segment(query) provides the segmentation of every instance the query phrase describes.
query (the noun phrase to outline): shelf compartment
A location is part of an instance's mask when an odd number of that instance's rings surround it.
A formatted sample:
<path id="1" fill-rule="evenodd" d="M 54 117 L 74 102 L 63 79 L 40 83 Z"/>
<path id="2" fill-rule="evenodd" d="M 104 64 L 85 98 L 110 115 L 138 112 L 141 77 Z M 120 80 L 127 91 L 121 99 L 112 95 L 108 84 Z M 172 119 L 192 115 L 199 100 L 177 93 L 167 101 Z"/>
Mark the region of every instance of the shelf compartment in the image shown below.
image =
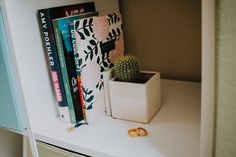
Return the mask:
<path id="1" fill-rule="evenodd" d="M 145 156 L 154 157 L 199 157 L 200 151 L 200 113 L 201 83 L 167 80 L 162 80 L 161 84 L 162 86 L 162 103 L 163 105 L 161 109 L 149 124 L 145 124 L 115 119 L 105 116 L 97 123 L 93 125 L 82 126 L 73 132 L 66 132 L 66 128 L 71 126 L 70 124 L 66 124 L 56 119 L 53 121 L 49 122 L 43 127 L 34 131 L 35 139 L 42 141 L 70 150 L 92 156 L 106 157 L 111 156 L 123 157 L 128 156 L 134 156 L 141 157 Z M 134 127 L 142 127 L 148 130 L 148 136 L 146 137 L 130 138 L 127 134 L 127 130 Z"/>

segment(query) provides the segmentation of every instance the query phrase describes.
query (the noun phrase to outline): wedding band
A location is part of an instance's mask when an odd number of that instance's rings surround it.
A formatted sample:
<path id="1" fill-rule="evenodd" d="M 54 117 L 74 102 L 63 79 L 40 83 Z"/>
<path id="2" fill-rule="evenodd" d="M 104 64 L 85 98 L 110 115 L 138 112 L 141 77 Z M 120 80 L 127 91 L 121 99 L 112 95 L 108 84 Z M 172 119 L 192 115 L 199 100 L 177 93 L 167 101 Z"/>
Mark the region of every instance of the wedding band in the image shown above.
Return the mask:
<path id="1" fill-rule="evenodd" d="M 128 132 L 128 136 L 132 137 L 136 137 L 139 136 L 139 135 L 136 128 L 131 128 L 133 129 L 129 129 Z"/>
<path id="2" fill-rule="evenodd" d="M 138 134 L 138 135 L 142 136 L 146 136 L 148 134 L 147 130 L 141 127 L 138 127 L 136 130 Z"/>
<path id="3" fill-rule="evenodd" d="M 68 132 L 71 132 L 75 130 L 75 128 L 73 127 L 68 127 L 70 128 L 66 128 L 67 133 Z"/>

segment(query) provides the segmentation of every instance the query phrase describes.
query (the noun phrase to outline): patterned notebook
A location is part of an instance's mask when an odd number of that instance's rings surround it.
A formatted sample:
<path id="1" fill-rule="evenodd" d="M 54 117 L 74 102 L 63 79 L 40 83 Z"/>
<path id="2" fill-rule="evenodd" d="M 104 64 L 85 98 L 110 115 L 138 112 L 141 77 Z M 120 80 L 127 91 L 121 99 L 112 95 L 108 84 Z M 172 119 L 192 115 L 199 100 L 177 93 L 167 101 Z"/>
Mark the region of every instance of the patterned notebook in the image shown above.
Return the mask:
<path id="1" fill-rule="evenodd" d="M 75 55 L 78 61 L 77 63 L 80 68 L 81 72 L 81 80 L 83 92 L 83 98 L 85 103 L 86 113 L 86 121 L 90 124 L 96 121 L 105 114 L 105 105 L 104 90 L 103 77 L 102 72 L 106 70 L 111 67 L 113 62 L 115 58 L 124 54 L 124 43 L 123 36 L 121 15 L 114 13 L 102 16 L 87 18 L 74 21 L 76 41 L 77 51 Z"/>

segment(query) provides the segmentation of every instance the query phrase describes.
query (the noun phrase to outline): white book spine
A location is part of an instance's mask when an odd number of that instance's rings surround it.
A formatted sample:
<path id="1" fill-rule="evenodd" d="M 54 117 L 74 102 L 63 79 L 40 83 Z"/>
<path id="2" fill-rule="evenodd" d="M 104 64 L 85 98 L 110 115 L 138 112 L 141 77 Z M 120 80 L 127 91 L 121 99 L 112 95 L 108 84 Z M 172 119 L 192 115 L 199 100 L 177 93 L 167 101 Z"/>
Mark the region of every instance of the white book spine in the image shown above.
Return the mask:
<path id="1" fill-rule="evenodd" d="M 111 107 L 110 97 L 109 90 L 109 81 L 113 76 L 113 72 L 112 68 L 109 69 L 103 72 L 104 87 L 105 103 L 105 107 L 106 115 L 108 116 L 112 116 Z"/>

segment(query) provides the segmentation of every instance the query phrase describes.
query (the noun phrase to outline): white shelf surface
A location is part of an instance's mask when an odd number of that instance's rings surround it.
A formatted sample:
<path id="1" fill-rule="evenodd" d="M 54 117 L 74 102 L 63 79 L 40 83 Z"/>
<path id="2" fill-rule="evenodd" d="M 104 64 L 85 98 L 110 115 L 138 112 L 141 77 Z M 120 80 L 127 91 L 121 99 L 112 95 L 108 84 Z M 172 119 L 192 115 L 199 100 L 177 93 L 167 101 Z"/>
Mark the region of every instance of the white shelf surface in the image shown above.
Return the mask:
<path id="1" fill-rule="evenodd" d="M 67 127 L 71 126 L 56 119 L 52 122 L 49 122 L 42 127 L 35 128 L 34 133 L 36 139 L 42 141 L 77 152 L 97 157 L 115 156 L 118 157 L 166 157 L 199 157 L 200 151 L 200 117 L 201 83 L 167 80 L 162 80 L 161 84 L 162 86 L 162 103 L 163 105 L 161 109 L 152 120 L 149 124 L 144 124 L 121 120 L 115 119 L 105 116 L 99 121 L 93 125 L 82 126 L 73 132 L 66 132 Z M 127 134 L 127 130 L 134 127 L 143 127 L 148 130 L 148 136 L 144 137 L 130 138 Z"/>

